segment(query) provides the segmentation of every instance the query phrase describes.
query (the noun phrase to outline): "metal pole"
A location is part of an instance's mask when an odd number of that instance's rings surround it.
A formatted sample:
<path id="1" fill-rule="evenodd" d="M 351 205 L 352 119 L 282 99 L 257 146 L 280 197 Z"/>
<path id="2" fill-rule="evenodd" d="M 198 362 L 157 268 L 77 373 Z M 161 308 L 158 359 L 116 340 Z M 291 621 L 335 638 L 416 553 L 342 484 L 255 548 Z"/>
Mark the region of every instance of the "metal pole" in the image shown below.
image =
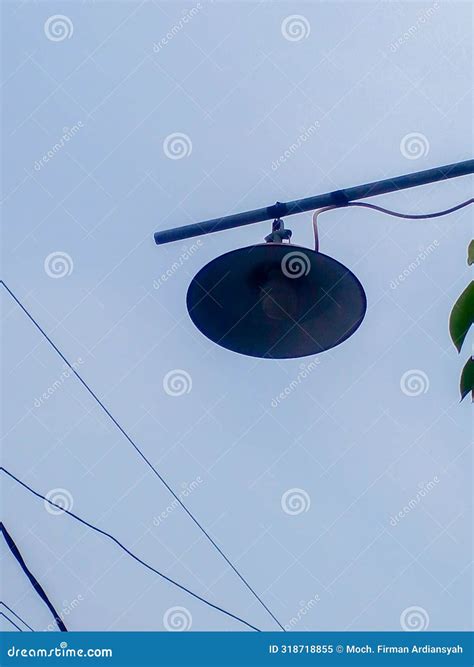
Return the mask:
<path id="1" fill-rule="evenodd" d="M 456 163 L 427 170 L 361 185 L 310 197 L 285 203 L 278 202 L 274 205 L 237 214 L 230 215 L 180 227 L 156 232 L 154 237 L 156 244 L 162 244 L 215 232 L 313 210 L 327 206 L 343 206 L 352 201 L 422 185 L 474 173 L 474 159 Z"/>

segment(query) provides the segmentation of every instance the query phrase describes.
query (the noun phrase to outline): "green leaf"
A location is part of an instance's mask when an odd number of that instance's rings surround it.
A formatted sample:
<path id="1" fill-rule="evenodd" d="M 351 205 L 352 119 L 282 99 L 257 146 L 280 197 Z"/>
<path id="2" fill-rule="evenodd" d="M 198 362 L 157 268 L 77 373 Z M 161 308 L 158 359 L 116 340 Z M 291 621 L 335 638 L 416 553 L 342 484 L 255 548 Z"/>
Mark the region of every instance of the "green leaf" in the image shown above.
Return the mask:
<path id="1" fill-rule="evenodd" d="M 474 281 L 471 281 L 470 283 L 460 296 L 454 306 L 450 315 L 449 326 L 450 334 L 454 344 L 459 352 L 462 346 L 469 329 L 474 321 Z"/>
<path id="2" fill-rule="evenodd" d="M 472 265 L 474 262 L 474 240 L 471 240 L 471 241 L 468 247 L 468 265 Z"/>
<path id="3" fill-rule="evenodd" d="M 472 399 L 474 402 L 474 361 L 473 357 L 470 357 L 463 369 L 460 382 L 460 386 L 461 400 L 463 400 L 468 393 L 471 392 Z"/>

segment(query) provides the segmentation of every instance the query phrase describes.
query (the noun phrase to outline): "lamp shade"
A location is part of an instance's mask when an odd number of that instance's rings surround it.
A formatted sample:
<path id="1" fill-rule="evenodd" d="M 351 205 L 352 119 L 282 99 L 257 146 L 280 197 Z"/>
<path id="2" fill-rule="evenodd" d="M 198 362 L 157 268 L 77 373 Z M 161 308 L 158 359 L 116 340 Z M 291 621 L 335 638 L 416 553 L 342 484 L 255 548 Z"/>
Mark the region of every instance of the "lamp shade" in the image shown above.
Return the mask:
<path id="1" fill-rule="evenodd" d="M 187 295 L 187 306 L 190 317 L 196 326 L 206 337 L 225 348 L 246 355 L 265 358 L 292 358 L 313 355 L 338 345 L 352 335 L 360 325 L 366 312 L 366 297 L 362 285 L 352 272 L 333 258 L 310 249 L 283 243 L 265 243 L 239 249 L 225 254 L 213 260 L 201 269 L 191 282 Z"/>

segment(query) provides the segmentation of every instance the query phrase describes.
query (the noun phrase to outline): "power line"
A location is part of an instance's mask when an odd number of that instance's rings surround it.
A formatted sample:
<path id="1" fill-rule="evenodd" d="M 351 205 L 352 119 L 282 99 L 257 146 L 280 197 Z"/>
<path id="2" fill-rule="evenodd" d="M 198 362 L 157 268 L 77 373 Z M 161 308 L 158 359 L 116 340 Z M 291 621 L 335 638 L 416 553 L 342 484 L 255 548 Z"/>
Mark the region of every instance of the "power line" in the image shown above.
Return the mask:
<path id="1" fill-rule="evenodd" d="M 207 605 L 244 624 L 254 630 L 260 632 L 260 629 L 234 614 L 200 596 L 147 563 L 128 549 L 125 545 L 112 535 L 85 520 L 69 510 L 64 508 L 50 500 L 45 496 L 35 490 L 12 473 L 2 466 L 0 470 L 4 472 L 11 478 L 34 495 L 53 506 L 61 510 L 84 525 L 96 532 L 103 535 L 111 540 L 133 559 L 156 574 Z"/>
<path id="2" fill-rule="evenodd" d="M 191 512 L 174 491 L 133 440 L 119 423 L 101 400 L 85 381 L 52 340 L 3 280 L 0 282 L 14 300 L 74 374 L 127 440 L 134 448 L 143 460 L 168 490 L 183 509 L 220 554 L 245 585 L 283 631 L 285 631 L 283 626 L 256 592 L 234 565 L 203 526 Z"/>
<path id="3" fill-rule="evenodd" d="M 418 220 L 435 218 L 450 214 L 467 206 L 474 203 L 474 197 L 459 204 L 447 209 L 433 213 L 423 214 L 410 214 L 402 213 L 391 210 L 372 204 L 365 202 L 350 202 L 346 205 L 351 207 L 356 206 L 375 210 L 398 218 Z"/>
<path id="4" fill-rule="evenodd" d="M 32 631 L 34 631 L 32 627 L 12 609 L 3 601 L 0 601 L 0 605 L 1 604 L 11 613 L 26 626 Z"/>
<path id="5" fill-rule="evenodd" d="M 23 632 L 23 630 L 10 619 L 5 613 L 0 611 L 0 616 L 2 616 L 16 628 L 21 632 Z"/>
<path id="6" fill-rule="evenodd" d="M 326 211 L 349 207 L 361 207 L 377 211 L 395 217 L 403 219 L 416 220 L 432 219 L 450 214 L 474 203 L 474 197 L 459 204 L 444 210 L 431 213 L 421 214 L 410 214 L 398 212 L 376 205 L 366 202 L 349 202 L 344 204 L 325 207 L 316 210 L 313 215 L 313 230 L 314 234 L 315 250 L 318 251 L 319 247 L 319 237 L 317 220 L 320 215 Z"/>
<path id="7" fill-rule="evenodd" d="M 67 629 L 65 625 L 49 599 L 42 586 L 31 572 L 25 562 L 20 552 L 13 539 L 8 532 L 3 522 L 0 522 L 0 529 L 10 550 L 39 596 L 44 602 L 52 614 L 59 628 L 63 632 L 67 632 Z"/>

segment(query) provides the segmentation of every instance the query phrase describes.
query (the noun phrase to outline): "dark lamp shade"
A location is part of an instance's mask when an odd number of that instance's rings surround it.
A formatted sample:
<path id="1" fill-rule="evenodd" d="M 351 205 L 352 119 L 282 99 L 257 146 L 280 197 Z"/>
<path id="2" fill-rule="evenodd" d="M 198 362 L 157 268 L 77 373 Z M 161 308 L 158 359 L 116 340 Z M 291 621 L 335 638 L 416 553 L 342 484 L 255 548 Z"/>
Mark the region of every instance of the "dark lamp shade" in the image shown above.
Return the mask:
<path id="1" fill-rule="evenodd" d="M 187 305 L 190 316 L 196 326 L 206 337 L 225 348 L 249 356 L 276 359 L 302 357 L 316 354 L 340 344 L 354 333 L 363 320 L 366 310 L 366 297 L 362 285 L 352 272 L 333 258 L 307 248 L 281 243 L 266 243 L 232 251 L 213 260 L 201 269 L 190 284 L 187 295 Z"/>

